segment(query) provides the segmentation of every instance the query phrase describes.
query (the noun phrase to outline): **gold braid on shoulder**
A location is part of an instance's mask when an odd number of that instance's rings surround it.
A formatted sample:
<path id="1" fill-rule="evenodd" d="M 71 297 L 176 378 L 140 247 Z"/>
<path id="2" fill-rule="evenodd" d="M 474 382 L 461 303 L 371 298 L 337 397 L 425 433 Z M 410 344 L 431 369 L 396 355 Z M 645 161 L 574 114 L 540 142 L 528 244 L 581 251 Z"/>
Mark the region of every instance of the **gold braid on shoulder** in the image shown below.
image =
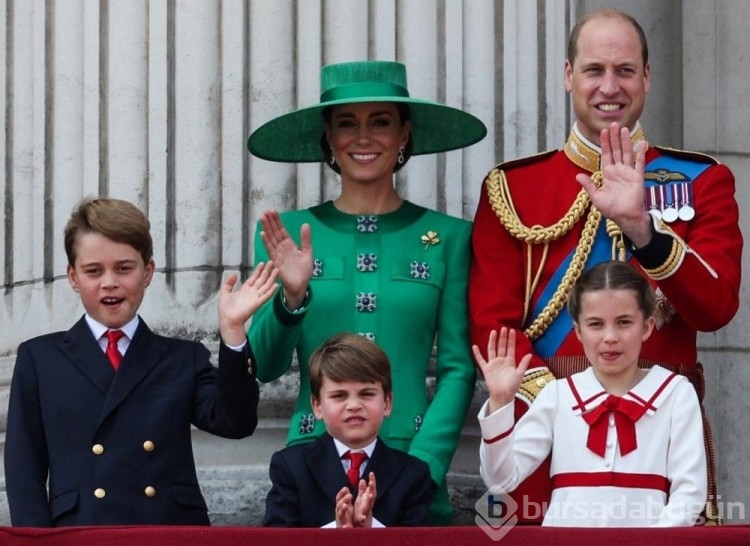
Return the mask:
<path id="1" fill-rule="evenodd" d="M 516 238 L 528 244 L 548 244 L 566 234 L 580 219 L 588 207 L 589 211 L 572 260 L 554 294 L 550 300 L 524 333 L 532 341 L 540 337 L 565 306 L 571 289 L 581 274 L 590 254 L 602 216 L 596 207 L 590 206 L 590 200 L 585 190 L 581 190 L 567 213 L 555 224 L 548 227 L 540 226 L 528 227 L 522 223 L 515 210 L 504 172 L 497 167 L 489 173 L 486 183 L 489 201 L 493 210 L 503 226 Z M 597 185 L 601 185 L 602 175 L 598 171 L 592 177 Z M 525 307 L 528 307 L 531 291 L 527 285 Z M 539 267 L 539 272 L 544 267 L 543 262 Z"/>

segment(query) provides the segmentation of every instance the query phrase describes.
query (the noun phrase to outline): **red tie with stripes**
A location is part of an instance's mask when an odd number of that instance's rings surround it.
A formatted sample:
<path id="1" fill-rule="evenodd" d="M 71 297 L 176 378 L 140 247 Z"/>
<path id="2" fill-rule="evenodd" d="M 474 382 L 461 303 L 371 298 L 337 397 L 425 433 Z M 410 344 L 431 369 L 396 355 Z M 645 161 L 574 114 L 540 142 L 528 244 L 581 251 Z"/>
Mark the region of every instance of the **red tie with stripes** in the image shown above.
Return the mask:
<path id="1" fill-rule="evenodd" d="M 111 364 L 115 371 L 118 370 L 122 359 L 122 355 L 119 350 L 117 343 L 125 334 L 120 330 L 108 330 L 105 334 L 107 341 L 106 354 Z"/>
<path id="2" fill-rule="evenodd" d="M 347 472 L 347 476 L 350 484 L 353 487 L 357 487 L 360 479 L 360 469 L 362 464 L 368 457 L 365 452 L 354 452 L 348 451 L 343 456 L 343 458 L 350 459 L 351 464 Z"/>

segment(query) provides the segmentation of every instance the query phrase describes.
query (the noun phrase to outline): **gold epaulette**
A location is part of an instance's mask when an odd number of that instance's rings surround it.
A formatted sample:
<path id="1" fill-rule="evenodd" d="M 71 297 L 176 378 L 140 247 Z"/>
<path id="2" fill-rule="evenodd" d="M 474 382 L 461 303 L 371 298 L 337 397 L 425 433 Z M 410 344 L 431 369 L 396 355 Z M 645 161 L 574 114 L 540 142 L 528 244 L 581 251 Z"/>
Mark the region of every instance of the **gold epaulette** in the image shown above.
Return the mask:
<path id="1" fill-rule="evenodd" d="M 549 382 L 555 379 L 555 378 L 548 368 L 538 368 L 526 374 L 517 393 L 518 396 L 526 401 L 530 405 L 532 404 L 539 393 Z"/>
<path id="2" fill-rule="evenodd" d="M 706 163 L 714 165 L 721 164 L 715 157 L 703 153 L 678 149 L 662 146 L 653 146 L 654 149 L 664 154 L 675 156 L 705 164 Z"/>
<path id="3" fill-rule="evenodd" d="M 533 163 L 552 155 L 553 155 L 559 151 L 554 149 L 545 151 L 535 154 L 503 162 L 496 165 L 490 172 L 497 170 L 506 170 L 517 167 Z"/>

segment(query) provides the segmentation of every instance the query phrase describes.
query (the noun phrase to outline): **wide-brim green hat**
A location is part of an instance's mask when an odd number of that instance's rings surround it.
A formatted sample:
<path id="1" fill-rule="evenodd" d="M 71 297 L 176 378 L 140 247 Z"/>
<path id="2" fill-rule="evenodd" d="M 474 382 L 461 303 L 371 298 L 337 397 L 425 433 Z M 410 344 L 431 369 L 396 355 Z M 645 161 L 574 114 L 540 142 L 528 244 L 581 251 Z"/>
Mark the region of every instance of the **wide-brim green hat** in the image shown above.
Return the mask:
<path id="1" fill-rule="evenodd" d="M 320 139 L 325 129 L 322 113 L 325 108 L 335 105 L 370 102 L 391 102 L 404 103 L 409 106 L 412 125 L 411 129 L 412 155 L 427 154 L 457 149 L 479 142 L 488 132 L 482 121 L 467 112 L 441 104 L 409 97 L 406 81 L 406 67 L 401 63 L 382 61 L 363 61 L 328 65 L 321 68 L 321 103 L 294 111 L 268 121 L 252 133 L 248 140 L 248 149 L 255 156 L 268 160 L 286 162 L 321 162 L 325 159 L 320 146 Z"/>

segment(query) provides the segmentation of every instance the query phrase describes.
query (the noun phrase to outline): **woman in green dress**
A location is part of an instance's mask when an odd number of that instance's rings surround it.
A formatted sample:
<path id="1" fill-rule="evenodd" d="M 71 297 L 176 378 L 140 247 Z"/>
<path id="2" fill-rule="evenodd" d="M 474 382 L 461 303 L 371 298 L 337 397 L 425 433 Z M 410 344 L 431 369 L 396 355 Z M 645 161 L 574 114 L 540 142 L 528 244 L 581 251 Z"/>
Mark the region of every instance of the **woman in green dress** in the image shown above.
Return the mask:
<path id="1" fill-rule="evenodd" d="M 389 445 L 426 461 L 437 488 L 431 514 L 435 524 L 449 524 L 452 512 L 445 481 L 474 389 L 475 371 L 469 348 L 467 309 L 467 286 L 470 252 L 470 222 L 421 207 L 398 196 L 392 175 L 414 155 L 445 151 L 470 145 L 484 138 L 487 129 L 478 118 L 457 109 L 408 97 L 405 66 L 394 62 L 370 61 L 331 65 L 321 68 L 321 103 L 273 119 L 253 132 L 247 144 L 251 153 L 263 159 L 288 162 L 324 161 L 341 176 L 341 194 L 335 199 L 309 209 L 278 214 L 275 210 L 263 213 L 256 239 L 256 261 L 274 260 L 282 287 L 272 305 L 264 306 L 255 315 L 248 334 L 255 353 L 258 379 L 268 382 L 278 378 L 289 369 L 295 349 L 300 363 L 300 388 L 288 436 L 288 445 L 309 441 L 325 432 L 324 424 L 315 420 L 311 409 L 307 365 L 310 354 L 334 333 L 353 332 L 369 337 L 382 347 L 391 361 L 393 377 L 393 411 L 381 429 L 380 437 Z M 436 344 L 434 393 L 428 393 L 426 382 Z M 289 234 L 300 234 L 296 241 Z"/>

